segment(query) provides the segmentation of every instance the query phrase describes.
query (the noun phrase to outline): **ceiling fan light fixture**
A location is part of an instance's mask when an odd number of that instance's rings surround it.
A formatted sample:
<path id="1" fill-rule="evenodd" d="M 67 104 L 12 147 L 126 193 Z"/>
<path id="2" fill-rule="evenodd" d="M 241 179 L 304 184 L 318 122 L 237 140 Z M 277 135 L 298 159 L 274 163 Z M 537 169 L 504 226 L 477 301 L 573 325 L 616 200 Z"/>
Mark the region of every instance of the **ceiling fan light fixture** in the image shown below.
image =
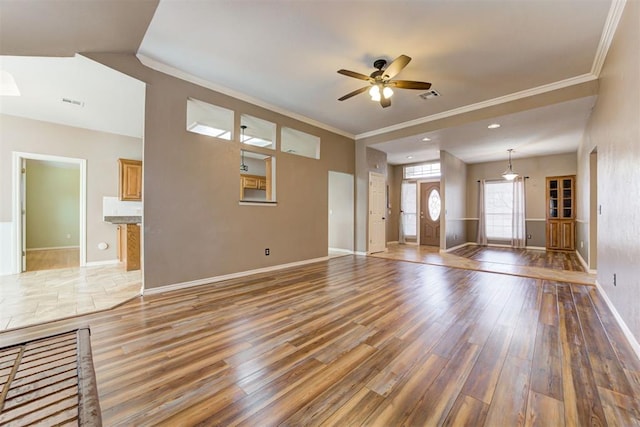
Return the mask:
<path id="1" fill-rule="evenodd" d="M 385 99 L 389 99 L 393 94 L 393 90 L 390 87 L 386 86 L 385 86 L 383 90 L 383 95 Z"/>
<path id="2" fill-rule="evenodd" d="M 381 97 L 380 88 L 376 85 L 375 85 L 371 87 L 369 91 L 369 95 L 371 96 L 371 100 L 376 102 L 380 101 Z"/>
<path id="3" fill-rule="evenodd" d="M 509 181 L 512 181 L 520 175 L 514 171 L 513 171 L 511 159 L 511 154 L 513 150 L 514 149 L 508 149 L 509 157 L 509 161 L 507 169 L 502 174 L 503 178 Z"/>

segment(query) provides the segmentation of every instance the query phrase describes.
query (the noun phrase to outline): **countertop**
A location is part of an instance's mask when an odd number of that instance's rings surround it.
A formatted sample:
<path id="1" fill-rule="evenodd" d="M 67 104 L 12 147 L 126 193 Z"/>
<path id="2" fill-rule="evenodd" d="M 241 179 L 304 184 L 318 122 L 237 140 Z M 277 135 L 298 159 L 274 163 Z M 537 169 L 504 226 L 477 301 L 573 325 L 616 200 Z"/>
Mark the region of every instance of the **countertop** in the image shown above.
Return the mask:
<path id="1" fill-rule="evenodd" d="M 141 224 L 142 220 L 142 216 L 104 216 L 104 221 L 107 222 L 114 224 Z"/>

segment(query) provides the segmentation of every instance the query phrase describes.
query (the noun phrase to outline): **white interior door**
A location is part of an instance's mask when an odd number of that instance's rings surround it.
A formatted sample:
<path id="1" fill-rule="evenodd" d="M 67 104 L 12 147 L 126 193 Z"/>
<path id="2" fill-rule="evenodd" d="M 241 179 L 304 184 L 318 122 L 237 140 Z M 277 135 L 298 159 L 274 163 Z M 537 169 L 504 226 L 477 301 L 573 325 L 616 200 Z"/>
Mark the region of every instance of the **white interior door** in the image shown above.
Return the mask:
<path id="1" fill-rule="evenodd" d="M 386 187 L 385 176 L 378 173 L 370 172 L 369 177 L 369 238 L 368 253 L 383 252 L 386 248 Z"/>

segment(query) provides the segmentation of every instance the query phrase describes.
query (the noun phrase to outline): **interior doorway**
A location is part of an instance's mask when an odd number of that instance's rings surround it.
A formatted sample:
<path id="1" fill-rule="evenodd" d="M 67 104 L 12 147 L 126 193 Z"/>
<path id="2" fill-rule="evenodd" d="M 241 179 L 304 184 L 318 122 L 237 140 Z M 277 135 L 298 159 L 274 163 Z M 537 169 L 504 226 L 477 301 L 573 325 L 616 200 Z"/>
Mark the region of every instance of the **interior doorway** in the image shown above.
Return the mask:
<path id="1" fill-rule="evenodd" d="M 13 152 L 14 196 L 14 245 L 13 258 L 14 274 L 37 269 L 46 269 L 53 258 L 61 258 L 61 262 L 68 263 L 70 254 L 75 251 L 64 250 L 65 247 L 74 246 L 77 251 L 77 262 L 75 266 L 86 266 L 86 193 L 86 160 L 82 159 L 22 152 Z M 63 181 L 68 185 L 75 185 L 77 191 L 65 194 L 32 194 L 36 193 L 50 193 L 52 188 L 38 188 L 28 184 L 29 168 L 38 169 L 47 176 L 37 178 L 33 175 L 36 181 L 51 180 L 61 180 L 55 187 L 61 186 Z M 40 267 L 31 265 L 27 262 L 29 249 L 46 250 L 44 262 Z M 69 178 L 62 175 L 74 175 L 67 173 L 54 177 L 49 173 L 55 168 L 78 172 L 75 184 L 69 184 Z M 62 201 L 58 202 L 55 198 L 75 197 L 75 209 Z M 30 217 L 28 217 L 29 209 L 27 205 L 29 201 L 35 205 Z M 61 225 L 70 217 L 75 224 Z M 29 256 L 32 261 L 38 262 L 43 260 Z M 58 216 L 60 221 L 51 222 L 52 218 Z M 69 241 L 78 243 L 69 245 Z M 34 217 L 41 217 L 33 222 Z M 41 211 L 47 209 L 46 213 Z"/>
<path id="2" fill-rule="evenodd" d="M 354 179 L 353 175 L 339 172 L 329 171 L 328 178 L 328 255 L 352 254 L 354 249 Z"/>
<path id="3" fill-rule="evenodd" d="M 420 244 L 430 246 L 440 246 L 440 225 L 441 207 L 440 186 L 440 182 L 424 182 L 420 184 Z"/>

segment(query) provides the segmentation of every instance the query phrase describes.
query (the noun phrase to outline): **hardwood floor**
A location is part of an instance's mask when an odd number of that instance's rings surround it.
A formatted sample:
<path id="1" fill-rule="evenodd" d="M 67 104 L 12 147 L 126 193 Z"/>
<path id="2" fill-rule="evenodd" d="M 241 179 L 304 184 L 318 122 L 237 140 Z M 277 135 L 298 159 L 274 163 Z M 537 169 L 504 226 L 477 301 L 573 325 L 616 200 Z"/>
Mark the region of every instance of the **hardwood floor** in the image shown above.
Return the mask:
<path id="1" fill-rule="evenodd" d="M 479 261 L 486 261 L 496 263 L 502 263 L 514 265 L 523 265 L 561 270 L 585 272 L 575 252 L 548 251 L 540 250 L 518 249 L 496 247 L 466 246 L 465 247 L 452 251 L 451 254 Z"/>
<path id="2" fill-rule="evenodd" d="M 545 426 L 640 425 L 640 363 L 594 287 L 531 278 L 370 257 L 345 256 L 316 264 L 140 298 L 108 311 L 0 334 L 0 347 L 74 325 L 89 325 L 104 425 L 113 425 L 337 425 L 393 426 L 398 425 Z"/>
<path id="3" fill-rule="evenodd" d="M 55 269 L 74 267 L 78 267 L 80 263 L 79 248 L 63 248 L 59 249 L 28 250 L 26 253 L 26 271 L 35 271 Z"/>

